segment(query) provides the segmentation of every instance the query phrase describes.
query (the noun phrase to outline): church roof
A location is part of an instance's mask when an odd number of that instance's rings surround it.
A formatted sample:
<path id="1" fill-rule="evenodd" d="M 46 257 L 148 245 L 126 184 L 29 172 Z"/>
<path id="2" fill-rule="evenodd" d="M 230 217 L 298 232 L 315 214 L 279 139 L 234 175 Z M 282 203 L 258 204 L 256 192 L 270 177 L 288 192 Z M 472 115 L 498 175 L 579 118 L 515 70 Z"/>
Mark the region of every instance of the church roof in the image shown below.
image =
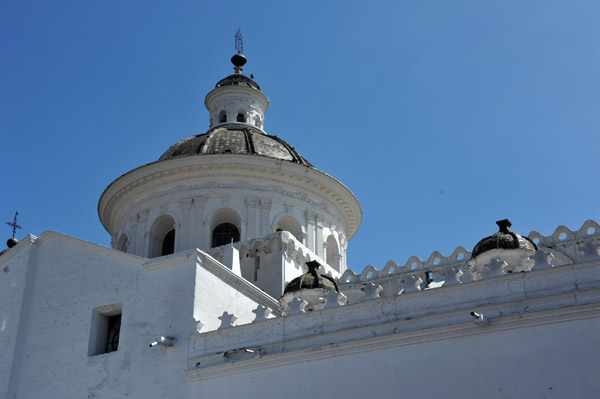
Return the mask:
<path id="1" fill-rule="evenodd" d="M 259 129 L 246 124 L 236 123 L 230 123 L 212 128 L 206 133 L 193 136 L 180 141 L 171 147 L 160 157 L 159 161 L 175 158 L 197 155 L 220 154 L 244 154 L 255 155 L 284 160 L 308 166 L 312 166 L 309 162 L 298 154 L 293 147 L 283 140 L 275 136 L 267 135 Z"/>

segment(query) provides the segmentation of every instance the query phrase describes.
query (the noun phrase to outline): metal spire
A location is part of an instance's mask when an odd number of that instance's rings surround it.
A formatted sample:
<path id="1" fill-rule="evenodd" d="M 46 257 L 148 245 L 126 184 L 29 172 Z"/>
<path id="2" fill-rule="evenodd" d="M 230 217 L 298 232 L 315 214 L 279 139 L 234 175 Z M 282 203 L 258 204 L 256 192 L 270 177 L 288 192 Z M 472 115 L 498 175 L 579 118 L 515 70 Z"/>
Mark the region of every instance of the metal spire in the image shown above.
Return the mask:
<path id="1" fill-rule="evenodd" d="M 19 213 L 16 210 L 14 218 L 12 222 L 7 222 L 5 223 L 12 227 L 12 233 L 13 231 L 12 238 L 16 237 L 15 236 L 17 228 L 18 229 L 23 229 L 23 227 L 17 224 L 17 217 Z"/>
<path id="2" fill-rule="evenodd" d="M 237 51 L 238 54 L 243 54 L 243 38 L 240 27 L 236 30 L 235 37 L 235 47 Z"/>

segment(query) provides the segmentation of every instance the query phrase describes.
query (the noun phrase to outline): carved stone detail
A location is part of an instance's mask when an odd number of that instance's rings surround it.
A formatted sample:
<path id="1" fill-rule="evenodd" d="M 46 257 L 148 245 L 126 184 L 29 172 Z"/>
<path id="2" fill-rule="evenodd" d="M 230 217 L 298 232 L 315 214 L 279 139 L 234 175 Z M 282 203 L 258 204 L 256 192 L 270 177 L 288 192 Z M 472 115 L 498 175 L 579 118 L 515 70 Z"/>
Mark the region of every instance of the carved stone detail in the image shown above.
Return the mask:
<path id="1" fill-rule="evenodd" d="M 247 207 L 250 209 L 257 209 L 259 201 L 259 199 L 257 198 L 253 198 L 248 197 L 246 200 Z"/>
<path id="2" fill-rule="evenodd" d="M 293 213 L 294 209 L 294 206 L 290 204 L 286 203 L 284 205 L 285 209 L 285 213 L 289 215 Z"/>

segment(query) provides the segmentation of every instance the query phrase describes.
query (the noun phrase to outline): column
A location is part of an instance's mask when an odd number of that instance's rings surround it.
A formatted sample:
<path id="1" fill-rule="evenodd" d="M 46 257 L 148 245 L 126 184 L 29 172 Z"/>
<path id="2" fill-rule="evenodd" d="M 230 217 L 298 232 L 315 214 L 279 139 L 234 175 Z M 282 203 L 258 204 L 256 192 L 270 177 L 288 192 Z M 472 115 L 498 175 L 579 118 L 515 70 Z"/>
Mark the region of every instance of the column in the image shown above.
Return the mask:
<path id="1" fill-rule="evenodd" d="M 254 238 L 259 236 L 259 227 L 258 225 L 259 221 L 257 217 L 257 211 L 259 200 L 256 198 L 252 198 L 248 197 L 250 198 L 246 198 L 246 203 L 248 211 L 247 222 L 248 223 L 247 227 L 246 238 L 244 239 L 249 239 Z"/>
<path id="2" fill-rule="evenodd" d="M 193 202 L 193 199 L 189 198 L 190 199 L 182 199 L 179 203 L 180 207 L 181 223 L 181 227 L 176 233 L 176 237 L 175 250 L 176 252 L 192 248 L 192 243 L 191 238 L 193 231 L 191 220 L 193 216 L 191 210 Z"/>
<path id="3" fill-rule="evenodd" d="M 316 228 L 315 229 L 315 245 L 316 249 L 315 253 L 322 258 L 324 257 L 323 251 L 324 247 L 323 236 L 323 222 L 324 220 L 322 216 L 318 215 L 317 216 L 315 223 Z"/>
<path id="4" fill-rule="evenodd" d="M 312 251 L 316 254 L 315 243 L 315 221 L 317 214 L 313 212 L 306 211 L 305 216 L 306 214 L 306 222 L 307 220 L 306 231 L 307 239 L 306 246 Z"/>
<path id="5" fill-rule="evenodd" d="M 134 239 L 136 241 L 133 243 L 132 253 L 143 257 L 147 257 L 148 255 L 147 249 L 148 247 L 146 240 L 146 233 L 148 229 L 146 226 L 149 213 L 149 209 L 147 209 L 137 214 L 137 222 L 136 235 Z"/>
<path id="6" fill-rule="evenodd" d="M 261 210 L 261 228 L 259 236 L 262 236 L 271 233 L 270 214 L 271 207 L 272 203 L 270 200 L 262 199 L 258 202 Z"/>
<path id="7" fill-rule="evenodd" d="M 193 215 L 192 222 L 193 222 L 191 230 L 191 244 L 192 248 L 208 249 L 205 243 L 206 240 L 205 229 L 203 222 L 205 217 L 205 206 L 207 201 L 207 197 L 202 196 L 200 197 L 195 197 L 193 203 Z"/>

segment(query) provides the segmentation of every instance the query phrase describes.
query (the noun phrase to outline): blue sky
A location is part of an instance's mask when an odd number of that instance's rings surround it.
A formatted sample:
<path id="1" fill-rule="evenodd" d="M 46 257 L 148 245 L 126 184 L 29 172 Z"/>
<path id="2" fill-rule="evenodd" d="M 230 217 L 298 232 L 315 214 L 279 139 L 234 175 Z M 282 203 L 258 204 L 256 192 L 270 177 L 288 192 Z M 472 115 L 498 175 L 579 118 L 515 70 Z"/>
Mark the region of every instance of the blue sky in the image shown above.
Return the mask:
<path id="1" fill-rule="evenodd" d="M 265 121 L 266 132 L 284 138 L 315 166 L 346 183 L 363 205 L 363 224 L 349 245 L 348 264 L 358 272 L 369 263 L 379 269 L 390 259 L 403 265 L 412 254 L 426 260 L 434 249 L 449 256 L 457 245 L 472 249 L 478 240 L 496 231 L 495 220 L 511 218 L 514 232 L 551 234 L 559 224 L 577 230 L 586 219 L 600 220 L 600 185 L 597 178 L 600 143 L 600 2 L 595 1 L 340 1 L 268 2 L 30 1 L 0 0 L 0 126 L 3 180 L 0 210 L 1 222 L 11 220 L 16 209 L 23 229 L 16 237 L 53 230 L 104 245 L 110 242 L 97 217 L 97 201 L 107 185 L 126 171 L 156 160 L 173 143 L 209 128 L 203 98 L 218 80 L 231 73 L 234 29 L 243 29 L 247 75 L 251 73 L 272 102 Z M 10 238 L 10 228 L 3 223 L 3 236 Z"/>

